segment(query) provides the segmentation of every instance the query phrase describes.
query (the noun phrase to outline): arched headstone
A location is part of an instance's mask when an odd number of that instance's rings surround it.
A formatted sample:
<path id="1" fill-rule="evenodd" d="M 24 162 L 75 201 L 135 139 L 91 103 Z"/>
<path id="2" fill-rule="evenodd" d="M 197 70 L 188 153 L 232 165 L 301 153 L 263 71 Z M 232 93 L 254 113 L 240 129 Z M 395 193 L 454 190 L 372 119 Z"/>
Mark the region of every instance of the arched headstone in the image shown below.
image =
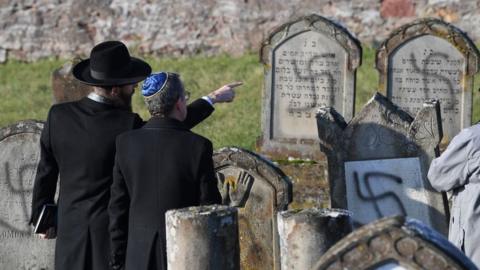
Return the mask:
<path id="1" fill-rule="evenodd" d="M 478 269 L 467 257 L 443 236 L 416 220 L 398 216 L 383 219 L 365 226 L 351 233 L 331 248 L 321 257 L 312 270 L 339 270 L 343 269 L 372 270 L 410 269 L 415 270 L 462 270 L 466 269 L 473 270 Z"/>
<path id="2" fill-rule="evenodd" d="M 53 269 L 54 261 L 54 240 L 44 240 L 33 234 L 31 226 L 28 224 L 31 212 L 31 199 L 36 170 L 40 157 L 39 141 L 43 123 L 36 121 L 22 121 L 10 126 L 0 129 L 0 253 L 0 265 L 2 269 Z"/>
<path id="3" fill-rule="evenodd" d="M 320 106 L 331 106 L 343 114 L 347 119 L 351 119 L 354 113 L 355 79 L 356 70 L 361 63 L 362 50 L 360 44 L 345 28 L 334 22 L 318 15 L 310 15 L 286 23 L 274 30 L 263 43 L 261 49 L 261 60 L 265 68 L 262 120 L 263 135 L 259 142 L 261 152 L 275 159 L 285 159 L 285 155 L 297 158 L 308 158 L 317 160 L 323 156 L 316 145 L 318 141 L 317 132 L 315 124 L 315 109 Z"/>
<path id="4" fill-rule="evenodd" d="M 280 255 L 276 216 L 277 211 L 286 210 L 292 198 L 290 180 L 278 168 L 267 160 L 249 151 L 236 148 L 224 148 L 215 152 L 213 156 L 215 169 L 218 180 L 218 186 L 225 204 L 239 208 L 238 217 L 239 229 L 241 269 L 265 269 L 280 270 Z"/>
<path id="5" fill-rule="evenodd" d="M 389 38 L 384 41 L 377 51 L 376 58 L 376 67 L 380 73 L 380 82 L 379 89 L 385 91 L 387 98 L 406 111 L 414 115 L 421 109 L 424 102 L 436 98 L 440 103 L 445 143 L 449 142 L 460 130 L 471 125 L 472 117 L 472 102 L 473 80 L 474 76 L 479 70 L 480 53 L 475 45 L 464 32 L 452 25 L 437 19 L 421 19 L 393 31 Z"/>

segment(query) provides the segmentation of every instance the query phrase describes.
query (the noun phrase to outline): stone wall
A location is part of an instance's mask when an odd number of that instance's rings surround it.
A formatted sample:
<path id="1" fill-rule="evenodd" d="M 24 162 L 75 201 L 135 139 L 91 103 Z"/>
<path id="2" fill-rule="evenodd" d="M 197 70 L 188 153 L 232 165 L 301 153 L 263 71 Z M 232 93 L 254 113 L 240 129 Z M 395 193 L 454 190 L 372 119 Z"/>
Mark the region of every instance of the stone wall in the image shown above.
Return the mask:
<path id="1" fill-rule="evenodd" d="M 200 1 L 184 0 L 0 0 L 0 63 L 10 58 L 30 61 L 49 56 L 71 57 L 75 55 L 87 55 L 93 44 L 109 39 L 122 39 L 137 53 L 165 55 L 187 55 L 199 53 L 210 55 L 224 52 L 237 55 L 249 50 L 256 51 L 260 46 L 261 42 L 273 28 L 294 18 L 313 13 L 327 17 L 339 22 L 345 26 L 364 44 L 377 44 L 387 37 L 391 30 L 420 17 L 436 17 L 452 23 L 467 32 L 470 37 L 476 41 L 480 39 L 480 28 L 476 27 L 480 22 L 480 0 L 342 0 L 331 1 L 323 0 L 296 0 L 286 1 L 264 0 L 204 0 Z"/>

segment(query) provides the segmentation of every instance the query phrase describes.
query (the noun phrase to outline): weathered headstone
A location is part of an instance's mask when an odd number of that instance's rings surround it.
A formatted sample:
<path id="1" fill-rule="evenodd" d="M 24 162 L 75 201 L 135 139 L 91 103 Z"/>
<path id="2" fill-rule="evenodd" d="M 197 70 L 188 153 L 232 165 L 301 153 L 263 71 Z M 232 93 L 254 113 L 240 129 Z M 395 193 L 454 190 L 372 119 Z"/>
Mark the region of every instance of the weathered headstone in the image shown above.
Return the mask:
<path id="1" fill-rule="evenodd" d="M 325 253 L 331 247 L 352 231 L 351 212 L 341 209 L 326 209 L 311 208 L 302 210 L 290 210 L 279 212 L 277 216 L 278 222 L 278 229 L 280 238 L 281 258 L 281 270 L 297 270 L 311 269 L 317 261 L 319 257 Z"/>
<path id="2" fill-rule="evenodd" d="M 380 89 L 386 93 L 387 97 L 400 107 L 413 115 L 421 109 L 424 102 L 433 99 L 439 100 L 441 109 L 444 137 L 443 142 L 447 143 L 462 129 L 471 125 L 472 117 L 472 101 L 473 77 L 479 70 L 480 53 L 474 44 L 465 33 L 452 25 L 437 19 L 423 19 L 403 26 L 393 32 L 388 39 L 384 41 L 377 51 L 376 66 L 380 73 Z"/>
<path id="3" fill-rule="evenodd" d="M 36 168 L 40 158 L 39 141 L 43 123 L 35 121 L 22 121 L 10 126 L 0 129 L 0 253 L 0 269 L 53 269 L 54 249 L 54 240 L 44 240 L 33 234 L 31 226 L 28 224 L 31 212 L 31 199 L 34 179 L 36 174 Z"/>
<path id="4" fill-rule="evenodd" d="M 354 114 L 355 80 L 356 68 L 360 65 L 362 51 L 359 42 L 344 28 L 332 21 L 317 15 L 310 15 L 289 22 L 275 29 L 263 43 L 261 49 L 261 60 L 265 68 L 265 76 L 262 117 L 262 124 L 263 134 L 259 141 L 260 151 L 275 159 L 285 159 L 290 156 L 297 158 L 324 159 L 316 144 L 318 143 L 317 129 L 315 123 L 315 111 L 318 106 L 332 106 L 349 120 Z"/>
<path id="5" fill-rule="evenodd" d="M 66 62 L 62 67 L 56 70 L 52 74 L 53 101 L 53 104 L 68 102 L 79 100 L 89 94 L 93 90 L 92 87 L 81 83 L 73 77 L 71 72 L 73 66 L 82 59 L 76 58 L 71 61 Z"/>
<path id="6" fill-rule="evenodd" d="M 167 211 L 166 215 L 166 238 L 168 269 L 183 270 L 202 270 L 206 269 L 219 270 L 240 270 L 239 257 L 238 223 L 237 208 L 220 205 L 208 205 L 210 206 L 191 207 Z"/>
<path id="7" fill-rule="evenodd" d="M 285 210 L 291 201 L 291 184 L 288 178 L 274 165 L 267 160 L 249 151 L 236 148 L 225 148 L 215 152 L 213 156 L 215 169 L 218 180 L 218 186 L 225 204 L 239 208 L 238 216 L 239 224 L 240 252 L 241 269 L 247 270 L 252 269 L 269 269 L 276 270 L 280 269 L 279 246 L 276 215 L 278 211 Z"/>
<path id="8" fill-rule="evenodd" d="M 397 217 L 386 218 L 367 225 L 351 233 L 331 248 L 327 253 L 320 257 L 313 270 L 339 270 L 343 269 L 372 270 L 401 270 L 405 269 L 420 270 L 459 270 L 464 269 L 473 270 L 478 269 L 466 256 L 444 237 L 437 232 L 426 226 L 417 220 L 396 216 Z"/>
<path id="9" fill-rule="evenodd" d="M 286 23 L 272 31 L 268 38 L 264 40 L 260 50 L 261 61 L 264 65 L 264 89 L 262 109 L 262 134 L 257 143 L 257 148 L 260 153 L 277 162 L 279 166 L 290 178 L 294 184 L 292 208 L 329 207 L 328 195 L 328 184 L 325 180 L 325 156 L 318 147 L 318 138 L 314 116 L 317 107 L 323 105 L 334 107 L 349 118 L 353 117 L 355 98 L 355 78 L 356 70 L 361 63 L 362 50 L 359 42 L 344 28 L 332 21 L 317 15 L 310 15 Z"/>
<path id="10" fill-rule="evenodd" d="M 435 157 L 438 151 L 438 145 L 442 137 L 439 104 L 433 101 L 425 104 L 423 109 L 414 118 L 381 95 L 377 93 L 352 120 L 348 125 L 333 108 L 320 108 L 317 118 L 321 149 L 326 153 L 328 161 L 328 175 L 331 191 L 331 202 L 333 207 L 347 209 L 353 211 L 353 220 L 356 225 L 362 225 L 382 217 L 396 214 L 411 216 L 421 220 L 446 235 L 448 209 L 441 194 L 433 190 L 426 177 L 431 160 Z"/>

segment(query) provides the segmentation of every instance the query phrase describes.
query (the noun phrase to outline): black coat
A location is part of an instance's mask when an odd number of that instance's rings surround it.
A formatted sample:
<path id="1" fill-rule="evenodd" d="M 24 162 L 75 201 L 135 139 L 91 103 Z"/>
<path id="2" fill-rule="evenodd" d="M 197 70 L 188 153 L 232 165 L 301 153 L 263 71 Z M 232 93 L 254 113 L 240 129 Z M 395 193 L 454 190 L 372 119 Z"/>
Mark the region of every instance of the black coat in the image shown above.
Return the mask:
<path id="1" fill-rule="evenodd" d="M 216 185 L 212 155 L 213 150 L 211 142 L 207 139 L 192 132 L 179 121 L 169 118 L 155 118 L 151 119 L 140 129 L 124 133 L 117 138 L 117 149 L 113 175 L 114 179 L 111 191 L 111 200 L 109 205 L 111 245 L 113 253 L 121 265 L 125 256 L 125 270 L 166 269 L 165 230 L 165 212 L 172 209 L 208 204 L 221 203 L 221 197 Z"/>
<path id="2" fill-rule="evenodd" d="M 107 209 L 110 196 L 110 187 L 112 183 L 112 172 L 115 154 L 115 139 L 120 133 L 141 127 L 144 123 L 138 115 L 128 110 L 93 101 L 86 97 L 79 101 L 54 105 L 50 110 L 40 139 L 41 157 L 38 167 L 33 190 L 31 222 L 36 221 L 43 205 L 47 203 L 53 203 L 55 194 L 58 176 L 60 180 L 60 186 L 58 202 L 58 218 L 55 260 L 55 270 L 88 270 L 108 269 L 109 253 L 108 216 Z M 210 115 L 214 108 L 205 101 L 200 99 L 191 104 L 188 109 L 187 127 L 192 127 Z"/>

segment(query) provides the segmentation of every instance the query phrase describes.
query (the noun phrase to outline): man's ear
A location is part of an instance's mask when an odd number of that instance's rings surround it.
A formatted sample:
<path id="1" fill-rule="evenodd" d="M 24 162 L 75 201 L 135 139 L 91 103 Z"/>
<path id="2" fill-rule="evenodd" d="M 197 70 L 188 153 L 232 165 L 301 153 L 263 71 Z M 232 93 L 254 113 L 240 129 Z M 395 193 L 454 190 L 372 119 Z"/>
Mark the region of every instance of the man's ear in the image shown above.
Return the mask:
<path id="1" fill-rule="evenodd" d="M 120 95 L 121 89 L 121 88 L 117 86 L 113 86 L 111 92 L 111 96 L 116 97 L 118 97 Z"/>

